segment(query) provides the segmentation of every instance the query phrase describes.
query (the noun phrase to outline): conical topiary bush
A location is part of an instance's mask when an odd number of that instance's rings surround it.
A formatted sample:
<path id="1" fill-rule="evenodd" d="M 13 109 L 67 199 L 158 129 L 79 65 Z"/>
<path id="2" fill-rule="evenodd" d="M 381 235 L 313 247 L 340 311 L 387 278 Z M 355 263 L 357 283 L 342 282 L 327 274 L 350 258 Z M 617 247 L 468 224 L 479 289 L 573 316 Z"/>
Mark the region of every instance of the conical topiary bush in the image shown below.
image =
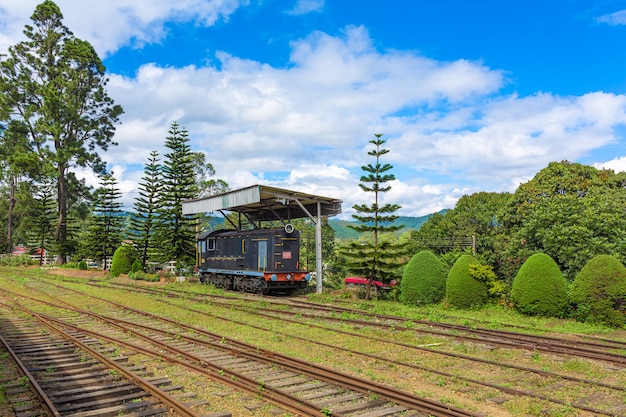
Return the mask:
<path id="1" fill-rule="evenodd" d="M 457 260 L 449 271 L 446 283 L 446 292 L 447 302 L 452 306 L 462 308 L 467 308 L 478 307 L 482 305 L 486 302 L 488 293 L 486 285 L 471 277 L 469 270 L 469 264 L 480 264 L 472 255 L 461 255 Z"/>
<path id="2" fill-rule="evenodd" d="M 577 275 L 572 285 L 570 293 L 571 301 L 577 305 L 578 313 L 578 318 L 596 321 L 612 326 L 621 327 L 626 324 L 626 315 L 624 311 L 626 307 L 626 267 L 617 259 L 610 255 L 598 255 L 588 262 Z"/>
<path id="3" fill-rule="evenodd" d="M 430 251 L 424 250 L 414 255 L 406 266 L 402 278 L 400 285 L 400 299 L 403 303 L 411 305 L 417 305 L 432 304 L 440 302 L 445 296 L 446 275 L 442 263 L 436 255 Z"/>
<path id="4" fill-rule="evenodd" d="M 564 315 L 568 300 L 566 280 L 557 264 L 548 254 L 538 253 L 529 257 L 524 263 L 514 278 L 511 293 L 511 300 L 514 304 L 516 309 L 524 314 L 554 317 L 560 317 Z"/>

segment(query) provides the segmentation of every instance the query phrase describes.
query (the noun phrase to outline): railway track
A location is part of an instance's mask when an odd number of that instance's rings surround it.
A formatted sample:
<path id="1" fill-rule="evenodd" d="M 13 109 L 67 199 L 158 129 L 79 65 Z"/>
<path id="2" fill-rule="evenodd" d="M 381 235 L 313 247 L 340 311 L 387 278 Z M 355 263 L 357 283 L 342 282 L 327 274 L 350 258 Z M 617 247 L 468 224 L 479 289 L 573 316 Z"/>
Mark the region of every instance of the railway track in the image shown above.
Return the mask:
<path id="1" fill-rule="evenodd" d="M 244 305 L 239 305 L 242 301 L 232 296 L 191 296 L 188 291 L 180 291 L 169 288 L 164 291 L 135 285 L 129 286 L 112 285 L 108 283 L 105 285 L 137 293 L 144 292 L 149 295 L 160 295 L 159 302 L 174 305 L 178 302 L 180 307 L 190 305 L 186 300 L 199 301 L 203 299 L 209 302 L 214 306 L 220 305 L 224 310 L 222 317 L 210 315 L 200 310 L 193 312 L 197 314 L 206 314 L 209 321 L 229 316 L 228 311 L 238 310 L 245 311 L 257 316 L 263 316 L 278 321 L 300 323 L 305 326 L 313 326 L 309 317 L 297 309 L 295 315 L 290 311 L 291 318 L 285 317 L 282 313 L 289 310 L 284 307 L 284 303 L 291 304 L 288 300 L 282 299 L 278 300 L 276 308 L 271 309 L 274 300 L 269 300 L 265 297 L 245 297 Z M 419 369 L 436 374 L 446 376 L 451 380 L 464 380 L 469 383 L 482 385 L 498 389 L 508 397 L 527 396 L 566 405 L 591 414 L 580 414 L 583 415 L 623 415 L 626 408 L 614 403 L 608 403 L 613 405 L 606 408 L 602 407 L 599 409 L 588 404 L 584 398 L 580 398 L 580 402 L 571 400 L 560 400 L 541 393 L 541 391 L 534 389 L 528 392 L 510 387 L 510 383 L 505 381 L 501 384 L 491 384 L 477 378 L 465 378 L 455 372 L 447 373 L 439 369 L 431 369 L 419 365 L 390 361 L 392 363 L 410 368 Z M 596 385 L 611 390 L 621 391 L 623 399 L 624 386 L 598 381 L 592 381 L 566 375 L 560 375 L 541 369 L 528 369 L 524 367 L 507 364 L 499 364 L 488 360 L 484 360 L 466 355 L 457 355 L 436 350 L 429 347 L 407 345 L 396 343 L 403 350 L 417 350 L 442 355 L 448 355 L 470 361 L 476 361 L 495 366 L 510 366 L 517 369 L 536 374 L 549 379 L 560 379 L 574 383 L 580 383 L 590 386 Z M 305 343 L 316 343 L 321 346 L 326 346 L 330 348 L 336 348 L 343 352 L 347 352 L 351 355 L 369 356 L 363 352 L 351 351 L 305 338 L 294 337 L 294 335 L 285 333 L 285 336 L 299 340 Z M 340 321 L 351 322 L 348 318 L 355 313 L 335 312 L 330 314 Z M 557 381 L 553 384 L 555 388 L 568 390 L 567 385 Z M 362 337 L 366 339 L 364 335 L 348 332 L 344 332 L 347 337 Z M 376 326 L 368 326 L 370 321 L 356 326 L 362 328 L 369 327 L 376 328 Z M 404 330 L 404 328 L 396 328 L 392 325 L 388 329 L 393 333 L 397 330 Z M 87 297 L 83 297 L 85 305 L 93 303 Z M 596 390 L 598 394 L 592 394 L 588 398 L 597 398 L 601 390 Z M 331 331 L 341 332 L 338 327 L 334 329 L 327 327 Z M 128 325 L 138 320 L 130 319 Z M 59 296 L 66 289 L 59 289 Z M 223 339 L 222 344 L 226 341 L 230 343 L 230 339 Z M 609 347 L 613 350 L 619 344 Z M 606 394 L 602 394 L 602 398 L 608 398 Z M 373 360 L 375 355 L 369 355 Z M 259 327 L 259 330 L 268 330 Z M 319 317 L 315 313 L 314 318 Z M 327 413 L 331 409 L 325 409 Z M 266 381 L 261 381 L 264 385 Z M 302 305 L 299 301 L 297 304 Z"/>
<path id="2" fill-rule="evenodd" d="M 311 302 L 297 301 L 281 298 L 244 295 L 244 300 L 212 294 L 194 297 L 195 301 L 202 301 L 200 297 L 211 300 L 211 304 L 219 304 L 229 308 L 236 308 L 244 311 L 250 307 L 246 300 L 271 300 L 269 306 L 255 308 L 255 310 L 272 314 L 302 318 L 317 319 L 323 318 L 330 321 L 402 331 L 410 331 L 497 346 L 566 355 L 602 361 L 622 367 L 626 367 L 626 351 L 626 342 L 617 340 L 586 340 L 580 336 L 577 340 L 549 336 L 473 327 L 432 321 L 409 319 L 401 317 L 371 313 L 361 310 L 332 306 L 326 306 Z M 167 293 L 157 290 L 122 284 L 111 284 L 112 286 L 122 288 L 132 288 L 136 291 L 152 294 L 165 294 L 170 297 L 190 297 L 188 292 L 167 289 Z M 282 308 L 271 308 L 272 304 Z M 285 306 L 291 309 L 286 311 Z M 365 317 L 357 319 L 353 317 Z"/>
<path id="3" fill-rule="evenodd" d="M 72 314 L 70 318 L 60 319 L 39 313 L 47 322 L 100 339 L 182 366 L 242 390 L 254 393 L 283 408 L 301 415 L 322 416 L 364 416 L 368 417 L 387 416 L 477 416 L 477 414 L 404 392 L 395 388 L 352 376 L 281 354 L 267 351 L 199 329 L 109 302 L 113 307 L 110 314 L 97 314 L 68 305 L 61 307 Z M 109 326 L 114 326 L 116 330 L 96 331 L 86 328 L 81 322 L 87 315 Z M 54 294 L 55 303 L 30 298 L 31 302 L 46 304 L 46 308 L 51 308 L 60 303 Z M 133 343 L 123 340 L 130 335 L 141 341 Z M 121 310 L 132 316 L 125 319 L 117 317 Z M 147 320 L 153 324 L 141 324 Z"/>
<path id="4" fill-rule="evenodd" d="M 536 392 L 536 389 L 530 390 L 516 389 L 505 383 L 490 383 L 480 379 L 460 375 L 418 365 L 390 360 L 386 360 L 394 364 L 422 370 L 432 373 L 445 376 L 451 379 L 460 380 L 496 389 L 505 394 L 516 396 L 525 396 L 567 406 L 597 415 L 622 415 L 626 410 L 626 406 L 619 407 L 619 399 L 626 389 L 623 385 L 595 380 L 589 380 L 584 378 L 550 372 L 543 369 L 531 368 L 513 364 L 501 363 L 460 354 L 442 351 L 430 348 L 386 341 L 379 338 L 370 338 L 382 342 L 393 343 L 403 349 L 411 349 L 459 358 L 470 361 L 475 361 L 490 365 L 501 367 L 506 367 L 562 382 L 555 384 L 560 390 L 567 390 L 569 385 L 582 384 L 597 392 L 589 397 L 594 398 L 600 391 L 607 391 L 602 395 L 605 401 L 612 397 L 612 405 L 607 408 L 599 408 L 588 405 L 584 400 L 578 401 L 557 398 L 549 393 Z M 282 318 L 282 319 L 311 327 L 318 327 L 344 334 L 351 337 L 365 337 L 358 334 L 302 321 Z M 259 311 L 266 308 L 254 309 L 254 314 L 278 320 L 281 319 L 278 315 L 265 314 Z M 351 350 L 349 354 L 367 356 L 373 359 L 382 360 L 382 358 Z M 308 339 L 302 338 L 302 342 L 315 343 L 329 347 L 333 347 L 326 344 Z M 174 298 L 181 296 L 167 290 L 167 297 Z M 232 304 L 226 303 L 225 307 L 233 308 Z M 219 316 L 213 316 L 214 319 L 219 319 Z M 154 293 L 149 288 L 147 292 Z M 204 314 L 200 310 L 197 314 Z M 184 297 L 190 297 L 186 293 Z M 615 347 L 611 344 L 610 349 Z M 299 313 L 300 317 L 305 316 Z"/>
<path id="5" fill-rule="evenodd" d="M 49 325 L 38 315 L 13 302 L 13 305 L 0 304 L 2 315 L 0 322 L 2 344 L 21 375 L 16 383 L 4 385 L 5 390 L 17 390 L 18 396 L 13 401 L 13 413 L 18 417 L 37 416 L 57 416 L 90 417 L 134 414 L 145 416 L 161 416 L 172 415 L 194 417 L 201 416 L 168 393 L 180 390 L 166 378 L 149 375 L 143 367 L 131 364 L 125 356 L 113 355 L 113 351 L 100 345 L 98 341 L 80 333 L 72 334 Z M 30 319 L 15 314 L 16 307 L 23 313 L 30 313 Z M 27 387 L 33 395 L 24 395 Z"/>

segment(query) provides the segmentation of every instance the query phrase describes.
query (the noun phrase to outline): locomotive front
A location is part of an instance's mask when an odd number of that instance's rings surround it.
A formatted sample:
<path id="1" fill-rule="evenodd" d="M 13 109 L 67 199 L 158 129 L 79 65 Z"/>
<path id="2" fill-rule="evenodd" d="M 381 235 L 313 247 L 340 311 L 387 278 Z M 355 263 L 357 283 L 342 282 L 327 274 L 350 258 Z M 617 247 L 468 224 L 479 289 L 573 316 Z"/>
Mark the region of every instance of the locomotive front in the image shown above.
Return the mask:
<path id="1" fill-rule="evenodd" d="M 299 269 L 299 233 L 290 223 L 283 228 L 277 228 L 242 230 L 221 230 L 204 233 L 198 236 L 197 245 L 197 266 L 199 270 L 201 282 L 212 284 L 219 288 L 265 294 L 274 291 L 292 292 L 306 287 L 310 278 L 310 274 Z"/>

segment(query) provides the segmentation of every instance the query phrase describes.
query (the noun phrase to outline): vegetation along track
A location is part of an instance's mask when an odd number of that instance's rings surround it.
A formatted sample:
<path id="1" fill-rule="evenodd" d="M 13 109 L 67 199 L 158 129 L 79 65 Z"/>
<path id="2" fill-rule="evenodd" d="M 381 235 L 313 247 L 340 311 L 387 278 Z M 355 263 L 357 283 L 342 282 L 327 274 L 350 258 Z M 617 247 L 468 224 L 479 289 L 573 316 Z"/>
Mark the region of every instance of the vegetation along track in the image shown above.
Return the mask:
<path id="1" fill-rule="evenodd" d="M 108 310 L 95 304 L 92 298 L 89 311 L 62 302 L 62 294 L 46 292 L 53 302 L 32 298 L 25 295 L 14 295 L 51 308 L 62 303 L 64 309 L 73 315 L 62 320 L 40 313 L 48 321 L 118 344 L 124 344 L 129 348 L 153 355 L 170 362 L 175 362 L 197 372 L 221 379 L 231 386 L 254 392 L 277 405 L 301 415 L 370 416 L 414 415 L 419 416 L 472 416 L 477 414 L 404 392 L 395 388 L 352 376 L 274 352 L 263 351 L 254 346 L 232 340 L 227 340 L 222 336 L 110 302 Z M 117 329 L 93 331 L 80 324 L 85 316 L 90 316 Z M 130 343 L 121 340 L 130 336 L 140 338 L 141 342 Z M 97 314 L 93 313 L 94 308 L 99 310 Z M 142 348 L 141 343 L 150 345 Z"/>
<path id="2" fill-rule="evenodd" d="M 5 392 L 14 393 L 12 412 L 16 417 L 43 416 L 58 416 L 89 417 L 123 415 L 162 416 L 168 415 L 199 417 L 199 414 L 169 394 L 178 390 L 167 378 L 150 376 L 143 367 L 130 364 L 127 358 L 104 346 L 83 333 L 70 331 L 53 325 L 44 317 L 30 310 L 14 300 L 8 300 L 5 293 L 0 308 L 0 329 L 3 348 L 10 356 L 20 378 L 15 382 L 3 383 Z M 32 395 L 27 394 L 27 387 Z"/>

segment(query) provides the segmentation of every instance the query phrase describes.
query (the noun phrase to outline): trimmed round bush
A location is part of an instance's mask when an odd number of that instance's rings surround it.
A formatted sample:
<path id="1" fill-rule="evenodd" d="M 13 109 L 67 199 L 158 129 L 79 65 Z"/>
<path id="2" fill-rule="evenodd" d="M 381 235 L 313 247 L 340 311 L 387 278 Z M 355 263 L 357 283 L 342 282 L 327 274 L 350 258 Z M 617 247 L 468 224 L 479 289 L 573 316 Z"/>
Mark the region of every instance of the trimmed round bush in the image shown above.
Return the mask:
<path id="1" fill-rule="evenodd" d="M 568 304 L 567 286 L 566 281 L 560 269 L 552 257 L 543 253 L 536 253 L 528 258 L 517 273 L 512 284 L 511 299 L 516 309 L 524 314 L 554 317 L 562 317 Z"/>
<path id="2" fill-rule="evenodd" d="M 110 275 L 113 277 L 117 277 L 121 274 L 127 274 L 131 269 L 133 249 L 130 245 L 123 245 L 118 247 L 114 253 L 111 264 Z"/>
<path id="3" fill-rule="evenodd" d="M 571 301 L 577 305 L 577 318 L 584 320 L 588 319 L 620 328 L 626 324 L 626 314 L 622 310 L 626 310 L 626 267 L 617 259 L 610 255 L 598 255 L 589 261 L 580 271 L 573 282 L 570 293 Z"/>
<path id="4" fill-rule="evenodd" d="M 399 298 L 403 303 L 411 305 L 417 305 L 432 304 L 440 302 L 445 295 L 446 276 L 441 261 L 430 251 L 424 250 L 414 255 L 406 266 L 400 284 L 401 293 Z"/>
<path id="5" fill-rule="evenodd" d="M 486 285 L 473 278 L 469 272 L 469 264 L 480 264 L 472 255 L 463 255 L 456 260 L 448 274 L 446 285 L 446 292 L 447 302 L 452 306 L 462 308 L 469 308 L 478 307 L 482 305 L 486 302 L 488 293 Z"/>

